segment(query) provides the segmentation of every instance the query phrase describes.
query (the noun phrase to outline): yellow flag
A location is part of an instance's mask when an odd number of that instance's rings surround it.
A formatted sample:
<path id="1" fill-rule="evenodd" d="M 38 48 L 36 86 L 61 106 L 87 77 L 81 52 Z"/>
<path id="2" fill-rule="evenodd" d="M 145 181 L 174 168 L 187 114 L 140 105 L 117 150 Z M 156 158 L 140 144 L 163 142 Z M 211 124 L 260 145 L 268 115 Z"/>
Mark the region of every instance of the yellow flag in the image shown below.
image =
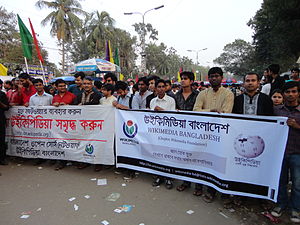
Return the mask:
<path id="1" fill-rule="evenodd" d="M 0 64 L 0 75 L 3 76 L 7 76 L 7 72 L 8 70 L 4 65 Z"/>
<path id="2" fill-rule="evenodd" d="M 120 72 L 119 78 L 122 82 L 124 79 L 124 75 L 121 73 Z"/>
<path id="3" fill-rule="evenodd" d="M 109 57 L 110 57 L 109 61 L 112 63 L 114 63 L 114 61 L 112 53 L 111 44 L 109 39 L 108 43 L 109 47 Z"/>
<path id="4" fill-rule="evenodd" d="M 177 79 L 178 82 L 181 82 L 180 72 L 178 72 Z"/>

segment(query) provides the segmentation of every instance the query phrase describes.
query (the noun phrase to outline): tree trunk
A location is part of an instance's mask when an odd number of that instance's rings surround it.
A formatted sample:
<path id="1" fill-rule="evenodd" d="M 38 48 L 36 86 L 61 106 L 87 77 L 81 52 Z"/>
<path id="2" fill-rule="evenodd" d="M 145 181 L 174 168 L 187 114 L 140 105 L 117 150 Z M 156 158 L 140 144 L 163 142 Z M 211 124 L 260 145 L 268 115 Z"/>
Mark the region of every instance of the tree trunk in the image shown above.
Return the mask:
<path id="1" fill-rule="evenodd" d="M 65 44 L 63 39 L 62 42 L 62 74 L 65 75 Z"/>

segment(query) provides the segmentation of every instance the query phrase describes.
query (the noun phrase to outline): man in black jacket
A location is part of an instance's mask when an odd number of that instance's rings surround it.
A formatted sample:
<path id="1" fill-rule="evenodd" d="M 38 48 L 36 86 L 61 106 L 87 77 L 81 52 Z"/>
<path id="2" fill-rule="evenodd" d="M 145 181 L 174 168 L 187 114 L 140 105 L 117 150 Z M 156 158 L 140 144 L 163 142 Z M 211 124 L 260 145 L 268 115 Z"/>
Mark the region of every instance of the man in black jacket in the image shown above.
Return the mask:
<path id="1" fill-rule="evenodd" d="M 268 72 L 271 79 L 271 87 L 269 95 L 271 95 L 275 89 L 282 89 L 285 83 L 285 79 L 279 75 L 280 70 L 280 66 L 277 64 L 271 64 L 268 68 Z"/>
<path id="2" fill-rule="evenodd" d="M 91 77 L 85 77 L 83 80 L 83 85 L 82 83 L 83 88 L 83 92 L 77 96 L 76 100 L 75 105 L 98 105 L 100 100 L 102 96 L 102 94 L 98 92 L 95 92 L 93 88 L 93 81 Z"/>
<path id="3" fill-rule="evenodd" d="M 259 83 L 260 82 L 259 75 L 255 73 L 248 73 L 244 78 L 244 87 L 247 91 L 245 93 L 236 97 L 235 98 L 232 113 L 240 114 L 257 115 L 264 115 L 269 116 L 273 115 L 273 103 L 270 97 L 269 96 L 258 91 Z"/>

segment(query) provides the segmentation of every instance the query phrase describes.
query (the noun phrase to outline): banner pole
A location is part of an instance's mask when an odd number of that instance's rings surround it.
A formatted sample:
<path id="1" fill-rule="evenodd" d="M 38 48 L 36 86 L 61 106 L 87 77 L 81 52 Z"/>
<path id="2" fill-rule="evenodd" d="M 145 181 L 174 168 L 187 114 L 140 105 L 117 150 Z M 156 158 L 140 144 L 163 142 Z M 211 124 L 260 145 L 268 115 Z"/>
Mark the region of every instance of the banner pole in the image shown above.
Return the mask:
<path id="1" fill-rule="evenodd" d="M 27 62 L 27 58 L 25 57 L 24 57 L 26 68 L 28 74 L 29 76 L 29 71 Z"/>

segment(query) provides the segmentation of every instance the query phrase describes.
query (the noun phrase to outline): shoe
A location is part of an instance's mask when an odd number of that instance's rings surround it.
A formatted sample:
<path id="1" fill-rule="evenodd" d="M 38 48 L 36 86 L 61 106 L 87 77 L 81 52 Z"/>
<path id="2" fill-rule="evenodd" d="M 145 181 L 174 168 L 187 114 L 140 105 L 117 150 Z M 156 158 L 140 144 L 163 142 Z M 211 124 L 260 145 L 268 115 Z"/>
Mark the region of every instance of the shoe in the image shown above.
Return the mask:
<path id="1" fill-rule="evenodd" d="M 172 189 L 173 188 L 173 184 L 171 180 L 167 179 L 166 178 L 165 187 L 168 189 Z"/>
<path id="2" fill-rule="evenodd" d="M 215 197 L 215 196 L 210 193 L 206 193 L 203 197 L 203 200 L 207 203 L 212 203 L 214 201 Z"/>
<path id="3" fill-rule="evenodd" d="M 193 193 L 194 196 L 202 196 L 203 192 L 202 187 L 201 189 L 199 188 L 195 188 L 195 189 Z"/>
<path id="4" fill-rule="evenodd" d="M 33 165 L 38 166 L 36 165 L 41 165 L 43 163 L 47 161 L 44 159 L 37 159 L 34 163 Z"/>
<path id="5" fill-rule="evenodd" d="M 177 186 L 176 190 L 180 192 L 181 192 L 189 188 L 190 188 L 191 184 L 189 183 L 183 182 L 181 185 Z"/>
<path id="6" fill-rule="evenodd" d="M 78 163 L 76 167 L 78 168 L 76 169 L 83 169 L 91 165 L 87 163 Z"/>
<path id="7" fill-rule="evenodd" d="M 97 172 L 101 171 L 103 168 L 104 167 L 100 164 L 96 164 L 94 168 L 94 171 Z"/>
<path id="8" fill-rule="evenodd" d="M 295 223 L 300 223 L 300 213 L 295 211 L 292 211 L 291 215 L 290 220 Z"/>
<path id="9" fill-rule="evenodd" d="M 152 186 L 154 186 L 155 187 L 160 185 L 162 183 L 162 179 L 161 178 L 157 178 L 153 181 Z"/>
<path id="10" fill-rule="evenodd" d="M 66 167 L 66 163 L 60 163 L 62 162 L 58 163 L 58 164 L 55 168 L 56 171 L 60 170 Z"/>
<path id="11" fill-rule="evenodd" d="M 5 160 L 1 160 L 0 163 L 0 165 L 8 165 L 8 162 Z"/>
<path id="12" fill-rule="evenodd" d="M 272 209 L 274 210 L 271 211 L 271 215 L 273 215 L 275 217 L 280 217 L 282 214 L 284 210 L 284 209 L 278 206 Z"/>

